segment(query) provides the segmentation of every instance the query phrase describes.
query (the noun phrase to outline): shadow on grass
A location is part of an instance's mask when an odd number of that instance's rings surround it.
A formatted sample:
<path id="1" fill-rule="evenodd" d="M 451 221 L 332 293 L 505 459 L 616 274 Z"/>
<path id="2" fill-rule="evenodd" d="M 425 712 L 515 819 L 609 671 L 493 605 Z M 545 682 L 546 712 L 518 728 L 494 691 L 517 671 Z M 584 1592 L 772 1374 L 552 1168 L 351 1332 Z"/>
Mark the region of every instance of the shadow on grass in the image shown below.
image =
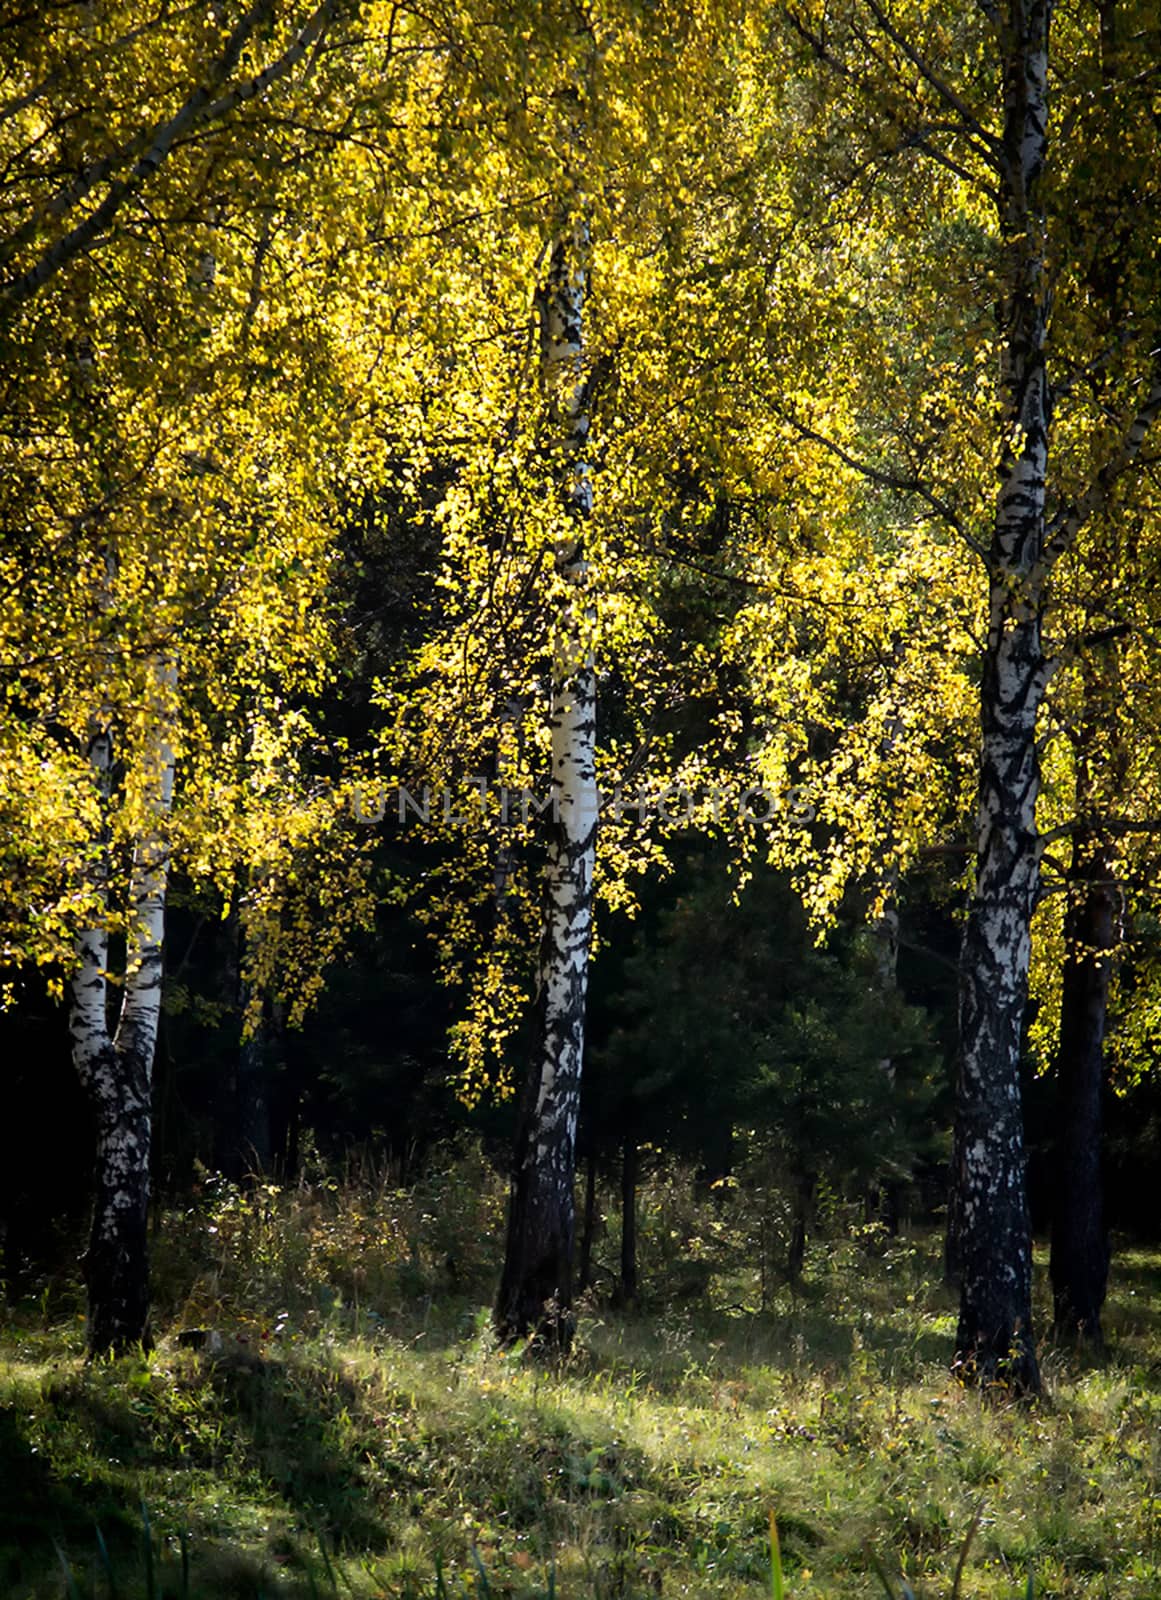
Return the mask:
<path id="1" fill-rule="evenodd" d="M 191 1530 L 193 1574 L 203 1573 L 189 1593 L 238 1596 L 293 1593 L 293 1581 L 271 1570 L 267 1554 L 238 1551 L 235 1520 L 252 1523 L 270 1516 L 266 1508 L 281 1501 L 300 1533 L 275 1546 L 285 1574 L 319 1564 L 319 1547 L 382 1550 L 390 1541 L 391 1529 L 364 1480 L 365 1454 L 351 1432 L 369 1401 L 354 1382 L 329 1365 L 295 1366 L 275 1360 L 192 1362 L 161 1385 L 151 1386 L 147 1370 L 132 1361 L 55 1376 L 0 1413 L 0 1594 L 56 1595 L 62 1592 L 62 1552 L 84 1588 L 109 1571 L 126 1575 L 126 1593 L 135 1594 L 146 1564 L 142 1495 L 149 1499 L 152 1485 L 165 1505 L 154 1530 L 160 1558 L 164 1533 L 172 1566 L 179 1533 Z M 200 1436 L 182 1439 L 183 1419 L 194 1413 L 205 1426 Z M 236 1500 L 238 1518 L 222 1503 Z"/>
<path id="2" fill-rule="evenodd" d="M 17 1593 L 55 1557 L 54 1547 L 92 1546 L 95 1526 L 99 1522 L 110 1544 L 126 1546 L 140 1534 L 139 1509 L 118 1496 L 115 1487 L 99 1476 L 59 1475 L 28 1437 L 17 1407 L 0 1408 L 0 1529 L 0 1593 Z"/>
<path id="3" fill-rule="evenodd" d="M 304 1522 L 331 1543 L 366 1548 L 382 1547 L 389 1537 L 365 1481 L 357 1447 L 359 1424 L 368 1399 L 357 1384 L 333 1367 L 303 1367 L 272 1359 L 247 1362 L 209 1362 L 208 1377 L 235 1432 L 235 1446 L 248 1469 L 256 1470 L 265 1484 Z"/>

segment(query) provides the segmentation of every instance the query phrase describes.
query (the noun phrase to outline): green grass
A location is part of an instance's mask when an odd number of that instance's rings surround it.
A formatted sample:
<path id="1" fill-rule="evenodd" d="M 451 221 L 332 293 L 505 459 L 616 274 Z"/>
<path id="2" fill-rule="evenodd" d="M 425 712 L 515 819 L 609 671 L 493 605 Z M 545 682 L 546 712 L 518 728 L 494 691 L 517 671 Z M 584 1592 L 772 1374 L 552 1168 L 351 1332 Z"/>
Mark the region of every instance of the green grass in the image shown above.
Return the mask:
<path id="1" fill-rule="evenodd" d="M 911 1593 L 934 1600 L 1017 1600 L 1034 1573 L 1036 1595 L 1152 1600 L 1161 1594 L 1161 1258 L 1141 1251 L 1119 1257 L 1109 1311 L 1110 1355 L 1094 1366 L 1048 1351 L 1046 1400 L 1032 1409 L 981 1400 L 954 1387 L 946 1371 L 954 1311 L 937 1279 L 938 1239 L 903 1240 L 873 1255 L 846 1237 L 813 1247 L 802 1291 L 780 1290 L 765 1314 L 745 1310 L 752 1287 L 737 1260 L 725 1260 L 709 1301 L 660 1303 L 633 1316 L 589 1307 L 572 1358 L 551 1370 L 491 1347 L 482 1297 L 491 1265 L 479 1225 L 498 1195 L 474 1182 L 456 1200 L 362 1191 L 228 1200 L 250 1213 L 232 1234 L 218 1202 L 201 1210 L 202 1243 L 191 1243 L 193 1223 L 170 1226 L 159 1248 L 159 1347 L 147 1358 L 85 1367 L 77 1315 L 60 1321 L 51 1298 L 8 1316 L 0 1346 L 0 1594 L 13 1600 L 65 1596 L 198 1600 L 343 1594 L 417 1600 L 610 1600 L 652 1596 L 806 1600 Z M 177 1347 L 173 1331 L 196 1320 L 223 1330 L 225 1350 L 209 1356 Z M 464 1258 L 453 1294 L 443 1257 L 454 1243 Z"/>

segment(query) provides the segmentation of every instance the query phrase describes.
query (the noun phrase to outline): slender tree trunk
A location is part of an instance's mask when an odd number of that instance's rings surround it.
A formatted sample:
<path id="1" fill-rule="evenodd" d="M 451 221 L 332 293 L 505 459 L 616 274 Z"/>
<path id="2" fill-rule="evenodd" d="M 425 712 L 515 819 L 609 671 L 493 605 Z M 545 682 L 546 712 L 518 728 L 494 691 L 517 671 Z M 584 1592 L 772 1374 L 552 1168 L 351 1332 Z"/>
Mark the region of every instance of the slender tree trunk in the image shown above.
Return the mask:
<path id="1" fill-rule="evenodd" d="M 1054 1336 L 1059 1340 L 1080 1338 L 1099 1350 L 1102 1344 L 1101 1315 L 1107 1284 L 1109 1253 L 1105 1226 L 1101 1165 L 1104 1077 L 1104 1042 L 1112 955 L 1117 939 L 1118 904 L 1109 850 L 1080 834 L 1074 840 L 1065 929 L 1066 949 L 1062 992 L 1058 1070 L 1057 1140 L 1054 1163 L 1056 1179 L 1050 1266 L 1054 1295 Z"/>
<path id="2" fill-rule="evenodd" d="M 88 1295 L 88 1344 L 91 1355 L 118 1353 L 148 1342 L 149 1273 L 147 1244 L 152 1120 L 152 1070 L 160 1014 L 168 848 L 161 832 L 172 801 L 174 762 L 166 731 L 174 673 L 171 663 L 159 662 L 155 668 L 154 745 L 145 755 L 148 804 L 152 827 L 137 840 L 129 886 L 130 921 L 126 939 L 126 962 L 119 1021 L 112 1036 L 108 1025 L 108 935 L 104 925 L 91 929 L 79 939 L 79 967 L 72 986 L 71 1032 L 75 1067 L 93 1106 L 97 1133 L 94 1209 L 85 1273 Z M 110 733 L 101 727 L 90 742 L 90 758 L 102 796 L 108 799 L 113 756 Z M 98 892 L 107 901 L 109 866 L 106 858 L 98 867 Z"/>
<path id="3" fill-rule="evenodd" d="M 885 899 L 881 912 L 872 925 L 878 986 L 883 997 L 894 996 L 898 988 L 898 955 L 900 931 L 898 904 L 899 873 L 893 867 L 884 886 Z M 873 1197 L 872 1215 L 868 1219 L 882 1223 L 893 1238 L 898 1234 L 902 1184 L 897 1176 L 885 1176 L 877 1182 Z M 896 1081 L 896 1063 L 890 1055 L 879 1060 L 878 1066 L 893 1089 Z M 888 737 L 888 749 L 900 738 L 900 729 L 893 727 Z"/>
<path id="4" fill-rule="evenodd" d="M 799 1176 L 796 1182 L 794 1196 L 791 1235 L 787 1253 L 787 1276 L 790 1284 L 799 1284 L 804 1267 L 807 1234 L 812 1212 L 817 1179 L 815 1175 L 807 1173 Z"/>
<path id="5" fill-rule="evenodd" d="M 303 1119 L 302 1112 L 303 1092 L 302 1075 L 298 1064 L 288 1058 L 284 1074 L 284 1091 L 282 1095 L 282 1115 L 279 1136 L 275 1144 L 276 1153 L 275 1164 L 280 1180 L 284 1183 L 296 1182 L 300 1174 Z"/>
<path id="6" fill-rule="evenodd" d="M 237 1043 L 230 1073 L 223 1075 L 216 1110 L 214 1134 L 215 1160 L 220 1171 L 237 1183 L 272 1171 L 273 1151 L 271 1092 L 271 1072 L 275 1027 L 269 1002 L 263 1005 L 254 1033 L 246 1033 L 252 990 L 246 975 L 245 931 L 240 917 L 236 917 L 229 984 L 232 1008 L 239 1021 Z"/>
<path id="7" fill-rule="evenodd" d="M 621 1186 L 622 1216 L 620 1292 L 623 1304 L 630 1304 L 636 1300 L 638 1292 L 637 1257 L 637 1217 L 636 1212 L 639 1165 L 639 1148 L 635 1138 L 627 1137 L 623 1142 Z"/>
<path id="8" fill-rule="evenodd" d="M 243 1177 L 262 1177 L 271 1171 L 272 1152 L 269 1095 L 269 1053 L 268 1024 L 265 1019 L 254 1036 L 241 1038 L 238 1047 L 236 1082 L 238 1149 L 241 1171 Z"/>
<path id="9" fill-rule="evenodd" d="M 1053 1337 L 1084 1342 L 1098 1352 L 1103 1346 L 1101 1316 L 1107 1288 L 1110 1249 L 1105 1224 L 1102 1166 L 1105 1031 L 1113 955 L 1120 936 L 1120 898 L 1115 880 L 1113 851 L 1087 828 L 1074 834 L 1068 886 L 1059 1040 L 1053 1210 L 1050 1270 L 1054 1298 Z M 1115 808 L 1131 763 L 1128 745 L 1115 731 L 1122 704 L 1118 644 L 1109 638 L 1099 657 L 1081 658 L 1082 705 L 1073 736 L 1077 817 L 1091 816 L 1110 800 Z M 1099 74 L 1110 98 L 1119 84 L 1117 0 L 1099 2 Z M 1098 291 L 1110 328 L 1122 320 L 1120 302 L 1127 264 L 1114 244 L 1107 274 L 1102 273 Z M 1099 545 L 1087 570 L 1096 577 L 1103 567 Z"/>
<path id="10" fill-rule="evenodd" d="M 999 308 L 1004 419 L 999 497 L 989 556 L 989 623 L 983 662 L 976 879 L 962 946 L 959 1013 L 960 1037 L 953 1198 L 954 1251 L 960 1287 L 956 1369 L 966 1381 L 1004 1381 L 1018 1392 L 1035 1392 L 1040 1387 L 1031 1311 L 1031 1240 L 1026 1198 L 1020 1067 L 1033 912 L 1038 893 L 1040 851 L 1035 816 L 1039 782 L 1035 727 L 1048 676 L 1041 644 L 1040 619 L 1045 560 L 1045 501 L 1050 401 L 1044 353 L 1049 297 L 1044 226 L 1037 193 L 1047 149 L 1048 0 L 1007 0 L 997 25 L 1004 57 L 1004 132 L 1002 144 L 1000 222 L 1006 255 L 1005 292 Z"/>
<path id="11" fill-rule="evenodd" d="M 269 1169 L 282 1184 L 294 1181 L 299 1175 L 303 1104 L 305 1085 L 302 1064 L 286 1031 L 286 1002 L 275 996 L 270 1001 L 264 1016 L 262 1029 L 266 1099 L 265 1122 L 269 1146 Z"/>
<path id="12" fill-rule="evenodd" d="M 580 1294 L 584 1292 L 591 1286 L 592 1258 L 596 1212 L 597 1155 L 595 1141 L 589 1147 L 586 1163 L 586 1175 L 577 1289 Z"/>
<path id="13" fill-rule="evenodd" d="M 557 548 L 556 573 L 576 597 L 564 610 L 558 632 L 550 711 L 553 805 L 546 876 L 545 924 L 540 957 L 532 1058 L 517 1143 L 509 1210 L 505 1261 L 494 1317 L 498 1337 L 507 1342 L 532 1334 L 562 1346 L 571 1340 L 570 1302 L 574 1237 L 575 1142 L 582 1067 L 598 804 L 595 761 L 596 677 L 586 626 L 585 569 L 580 530 L 592 500 L 583 451 L 589 425 L 581 367 L 587 233 L 582 222 L 554 244 L 547 285 L 541 297 L 541 361 L 544 386 L 559 423 L 561 492 L 574 530 Z"/>
<path id="14" fill-rule="evenodd" d="M 109 1045 L 94 1062 L 88 1088 L 95 1114 L 97 1136 L 93 1219 L 85 1265 L 88 1306 L 88 1346 L 91 1354 L 120 1353 L 135 1346 L 150 1344 L 148 1226 L 151 1144 L 151 1095 L 149 1070 L 142 1058 Z"/>
<path id="15" fill-rule="evenodd" d="M 254 1032 L 246 1033 L 246 1025 L 253 991 L 246 975 L 244 927 L 238 926 L 237 995 L 238 1014 L 241 1020 L 234 1074 L 234 1146 L 232 1154 L 239 1178 L 261 1177 L 271 1172 L 273 1155 L 271 1109 L 271 1069 L 279 1027 L 276 1007 L 267 999 L 263 1005 Z"/>

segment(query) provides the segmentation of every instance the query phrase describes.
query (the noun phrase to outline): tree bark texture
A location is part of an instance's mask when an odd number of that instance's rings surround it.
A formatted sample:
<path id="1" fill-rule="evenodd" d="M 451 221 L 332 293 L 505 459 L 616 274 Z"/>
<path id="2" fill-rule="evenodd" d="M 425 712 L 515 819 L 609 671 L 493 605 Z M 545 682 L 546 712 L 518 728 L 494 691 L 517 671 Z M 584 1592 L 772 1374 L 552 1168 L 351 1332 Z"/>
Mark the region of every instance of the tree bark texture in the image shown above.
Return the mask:
<path id="1" fill-rule="evenodd" d="M 545 889 L 545 911 L 530 1067 L 516 1147 L 503 1273 L 494 1315 L 496 1331 L 503 1342 L 533 1335 L 560 1346 L 569 1343 L 574 1227 L 575 1144 L 582 1067 L 598 807 L 596 780 L 596 677 L 587 624 L 582 526 L 591 506 L 591 489 L 584 454 L 588 425 L 582 367 L 582 322 L 588 251 L 587 231 L 580 221 L 553 244 L 547 282 L 540 298 L 542 379 L 559 438 L 560 488 L 570 527 L 556 551 L 556 569 L 571 600 L 562 610 L 557 633 L 550 709 L 552 810 Z"/>
<path id="2" fill-rule="evenodd" d="M 792 1204 L 791 1232 L 787 1250 L 786 1270 L 788 1282 L 798 1284 L 801 1280 L 804 1267 L 808 1228 L 812 1217 L 817 1180 L 813 1173 L 799 1173 L 795 1182 Z"/>
<path id="3" fill-rule="evenodd" d="M 111 1034 L 108 1019 L 108 934 L 105 925 L 89 929 L 78 941 L 79 967 L 72 984 L 71 1032 L 74 1064 L 92 1106 L 97 1127 L 93 1218 L 85 1268 L 88 1302 L 88 1346 L 91 1355 L 115 1354 L 148 1343 L 149 1275 L 147 1239 L 152 1123 L 152 1070 L 160 1014 L 168 852 L 162 829 L 172 802 L 174 762 L 166 730 L 167 700 L 175 679 L 172 664 L 163 661 L 156 666 L 155 740 L 145 757 L 151 824 L 137 840 L 130 878 L 126 961 L 118 1023 Z M 99 790 L 108 799 L 113 765 L 112 739 L 107 727 L 96 728 L 88 751 Z M 98 892 L 107 901 L 109 867 L 107 853 L 96 868 Z"/>
<path id="4" fill-rule="evenodd" d="M 976 878 L 963 939 L 959 1007 L 960 1034 L 953 1195 L 954 1248 L 961 1295 L 955 1367 L 967 1382 L 1003 1382 L 1016 1392 L 1036 1392 L 1040 1384 L 1031 1312 L 1031 1242 L 1026 1196 L 1020 1069 L 1033 913 L 1039 888 L 1040 848 L 1035 815 L 1039 784 L 1035 723 L 1049 677 L 1041 643 L 1041 608 L 1045 569 L 1045 499 L 1050 417 L 1045 345 L 1049 303 L 1044 225 L 1037 192 L 1047 150 L 1048 0 L 1010 0 L 997 25 L 1004 56 L 1004 130 L 999 162 L 1001 174 L 1000 226 L 1005 252 L 1005 293 L 999 308 L 1003 418 L 999 496 L 988 557 L 989 617 L 980 695 L 981 727 Z"/>

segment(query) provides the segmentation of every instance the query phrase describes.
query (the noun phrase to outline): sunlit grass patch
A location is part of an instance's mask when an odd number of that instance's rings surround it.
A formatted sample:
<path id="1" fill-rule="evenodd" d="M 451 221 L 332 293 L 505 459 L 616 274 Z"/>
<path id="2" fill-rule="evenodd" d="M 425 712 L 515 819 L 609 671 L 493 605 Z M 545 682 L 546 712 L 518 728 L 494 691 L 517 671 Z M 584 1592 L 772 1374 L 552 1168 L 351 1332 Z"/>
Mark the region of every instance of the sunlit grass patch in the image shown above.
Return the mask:
<path id="1" fill-rule="evenodd" d="M 328 1278 L 323 1257 L 303 1254 L 301 1283 L 272 1231 L 296 1227 L 295 1203 L 286 1195 L 258 1221 L 278 1269 L 181 1244 L 167 1280 L 178 1289 L 151 1356 L 86 1368 L 74 1309 L 61 1321 L 42 1303 L 8 1319 L 0 1368 L 0 1593 L 56 1600 L 72 1581 L 83 1596 L 166 1594 L 196 1600 L 344 1593 L 415 1600 L 642 1600 L 652 1595 L 758 1600 L 772 1585 L 769 1513 L 777 1515 L 780 1579 L 787 1600 L 883 1595 L 883 1586 L 947 1600 L 962 1556 L 959 1600 L 1014 1600 L 1034 1572 L 1037 1596 L 1154 1600 L 1161 1591 L 1161 1350 L 1143 1295 L 1161 1261 L 1136 1251 L 1112 1285 L 1110 1354 L 1098 1364 L 1048 1352 L 1048 1394 L 1036 1407 L 984 1403 L 952 1382 L 946 1369 L 955 1309 L 941 1280 L 938 1238 L 815 1243 L 801 1288 L 779 1287 L 764 1312 L 736 1313 L 741 1278 L 697 1303 L 656 1301 L 631 1316 L 594 1303 L 582 1309 L 575 1352 L 554 1367 L 494 1348 L 481 1300 L 439 1290 L 438 1250 L 481 1219 L 464 1189 L 430 1241 L 416 1234 L 405 1260 L 378 1266 L 384 1299 L 353 1302 Z M 195 1307 L 213 1320 L 221 1348 L 182 1349 L 175 1336 Z M 343 1197 L 326 1198 L 326 1258 L 342 1253 Z M 353 1249 L 378 1201 L 361 1200 Z M 145 1561 L 141 1504 L 149 1516 L 153 1578 Z M 254 1243 L 249 1221 L 234 1247 Z"/>

